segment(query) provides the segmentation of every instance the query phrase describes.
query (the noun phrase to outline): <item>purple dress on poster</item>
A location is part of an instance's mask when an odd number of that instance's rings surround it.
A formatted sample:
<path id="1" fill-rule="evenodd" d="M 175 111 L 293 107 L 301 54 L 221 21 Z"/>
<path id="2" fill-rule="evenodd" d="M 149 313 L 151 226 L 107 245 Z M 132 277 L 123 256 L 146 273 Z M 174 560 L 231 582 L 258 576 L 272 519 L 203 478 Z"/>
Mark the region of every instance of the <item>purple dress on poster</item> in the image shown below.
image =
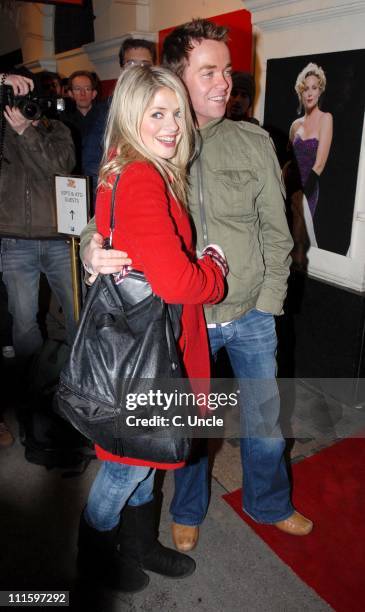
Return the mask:
<path id="1" fill-rule="evenodd" d="M 316 161 L 317 151 L 319 142 L 317 138 L 302 139 L 300 135 L 296 134 L 293 141 L 293 148 L 300 174 L 302 185 L 306 183 L 308 176 Z M 319 195 L 318 184 L 308 200 L 308 204 L 312 218 L 314 217 Z"/>

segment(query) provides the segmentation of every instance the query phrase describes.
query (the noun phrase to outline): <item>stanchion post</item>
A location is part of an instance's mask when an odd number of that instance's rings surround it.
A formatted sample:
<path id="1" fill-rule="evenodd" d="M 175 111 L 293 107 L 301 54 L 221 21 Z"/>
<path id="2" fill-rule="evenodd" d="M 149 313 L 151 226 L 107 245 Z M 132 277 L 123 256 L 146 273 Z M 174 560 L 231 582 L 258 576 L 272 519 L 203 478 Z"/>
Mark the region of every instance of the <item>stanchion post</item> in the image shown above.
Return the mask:
<path id="1" fill-rule="evenodd" d="M 78 320 L 79 322 L 81 301 L 80 296 L 81 295 L 80 286 L 79 263 L 78 256 L 79 240 L 72 235 L 70 244 L 71 254 L 71 269 L 72 281 L 73 295 L 74 317 L 77 324 Z"/>
<path id="2" fill-rule="evenodd" d="M 75 322 L 78 323 L 80 317 L 82 298 L 82 291 L 79 258 L 78 256 L 79 242 L 78 238 L 88 221 L 90 205 L 90 182 L 88 177 L 82 176 L 70 176 L 56 175 L 55 180 L 57 219 L 57 229 L 59 233 L 68 236 L 70 243 L 71 271 L 72 281 L 74 314 Z"/>

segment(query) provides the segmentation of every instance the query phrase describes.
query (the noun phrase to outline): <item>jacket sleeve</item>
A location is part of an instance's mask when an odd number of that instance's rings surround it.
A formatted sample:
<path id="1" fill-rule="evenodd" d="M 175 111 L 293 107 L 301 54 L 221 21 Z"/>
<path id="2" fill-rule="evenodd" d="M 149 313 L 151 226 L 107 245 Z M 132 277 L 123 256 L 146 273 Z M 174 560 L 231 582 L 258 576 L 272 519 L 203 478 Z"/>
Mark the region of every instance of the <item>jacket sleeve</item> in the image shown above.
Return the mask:
<path id="1" fill-rule="evenodd" d="M 75 165 L 75 153 L 74 146 L 70 130 L 61 122 L 57 120 L 51 120 L 51 129 L 48 130 L 42 126 L 38 127 L 29 126 L 22 135 L 18 136 L 21 141 L 22 158 L 24 165 L 34 167 L 34 164 L 38 165 L 45 175 L 60 174 L 66 174 L 71 173 Z"/>
<path id="2" fill-rule="evenodd" d="M 283 303 L 286 295 L 289 270 L 291 260 L 290 255 L 293 243 L 286 219 L 284 199 L 285 190 L 282 182 L 280 169 L 271 140 L 266 138 L 264 146 L 264 176 L 262 185 L 256 201 L 259 216 L 263 255 L 265 270 L 263 282 L 256 305 L 257 309 L 277 315 L 282 314 Z"/>
<path id="3" fill-rule="evenodd" d="M 93 235 L 93 234 L 97 232 L 95 217 L 94 216 L 84 228 L 81 233 L 80 238 L 80 255 L 81 261 L 83 261 L 84 251 L 90 242 Z"/>
<path id="4" fill-rule="evenodd" d="M 116 201 L 115 222 L 121 233 L 122 243 L 117 245 L 117 248 L 125 248 L 131 255 L 131 259 L 139 262 L 155 293 L 170 303 L 196 304 L 215 303 L 223 299 L 225 283 L 219 267 L 207 256 L 195 262 L 187 253 L 169 211 L 169 202 L 164 181 L 155 169 L 146 164 L 133 164 L 123 174 L 116 190 Z M 100 197 L 97 201 L 96 221 L 99 228 L 99 203 L 104 199 Z"/>

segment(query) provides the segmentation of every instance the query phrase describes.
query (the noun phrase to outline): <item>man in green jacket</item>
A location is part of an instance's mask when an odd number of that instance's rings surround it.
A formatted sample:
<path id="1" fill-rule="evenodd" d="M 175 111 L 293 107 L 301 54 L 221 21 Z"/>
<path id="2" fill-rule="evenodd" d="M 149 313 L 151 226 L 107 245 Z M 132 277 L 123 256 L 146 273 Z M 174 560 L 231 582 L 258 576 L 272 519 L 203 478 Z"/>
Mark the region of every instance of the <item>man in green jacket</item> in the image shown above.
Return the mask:
<path id="1" fill-rule="evenodd" d="M 189 203 L 197 234 L 197 247 L 200 251 L 208 242 L 219 244 L 225 252 L 230 270 L 227 278 L 228 290 L 226 297 L 219 305 L 205 309 L 212 355 L 225 347 L 236 378 L 240 380 L 242 401 L 241 420 L 243 435 L 240 442 L 244 481 L 243 510 L 258 522 L 270 524 L 291 535 L 306 535 L 312 530 L 312 522 L 294 510 L 290 500 L 290 488 L 284 456 L 285 443 L 279 425 L 280 401 L 275 377 L 277 341 L 274 316 L 281 314 L 287 287 L 292 241 L 286 221 L 280 171 L 269 136 L 264 130 L 252 124 L 224 119 L 225 110 L 232 86 L 230 53 L 227 44 L 227 29 L 200 18 L 175 29 L 165 40 L 163 60 L 186 84 L 196 116 L 201 138 L 201 150 L 190 171 L 191 190 Z M 175 492 L 171 507 L 173 536 L 178 550 L 188 551 L 194 547 L 198 538 L 198 527 L 204 519 L 208 505 L 208 473 L 207 456 L 202 456 L 199 461 L 175 472 Z M 82 237 L 82 256 L 95 272 L 110 273 L 129 261 L 123 252 L 101 251 L 101 236 L 94 234 L 94 224 Z"/>

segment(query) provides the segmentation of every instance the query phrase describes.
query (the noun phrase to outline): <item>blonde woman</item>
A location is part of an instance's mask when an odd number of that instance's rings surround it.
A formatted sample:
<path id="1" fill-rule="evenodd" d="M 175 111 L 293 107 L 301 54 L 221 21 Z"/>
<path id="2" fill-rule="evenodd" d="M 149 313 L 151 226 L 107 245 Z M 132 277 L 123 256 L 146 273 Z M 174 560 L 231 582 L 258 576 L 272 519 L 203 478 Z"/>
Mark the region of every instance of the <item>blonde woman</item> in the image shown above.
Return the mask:
<path id="1" fill-rule="evenodd" d="M 331 145 L 333 133 L 333 121 L 331 113 L 321 111 L 319 105 L 321 96 L 325 90 L 326 84 L 326 78 L 323 69 L 314 63 L 309 63 L 299 74 L 296 81 L 295 88 L 299 101 L 299 113 L 304 109 L 304 114 L 292 123 L 289 134 L 289 139 L 293 149 L 299 170 L 303 195 L 302 203 L 303 211 L 292 211 L 304 215 L 306 228 L 311 246 L 317 246 L 313 224 L 313 220 L 319 196 L 319 178 L 325 167 L 328 157 Z"/>
<path id="2" fill-rule="evenodd" d="M 224 291 L 225 258 L 212 247 L 198 261 L 194 251 L 189 217 L 186 208 L 186 168 L 193 150 L 195 131 L 186 92 L 180 80 L 168 70 L 155 67 L 132 67 L 123 71 L 116 85 L 107 125 L 105 152 L 101 167 L 96 205 L 96 222 L 98 233 L 108 237 L 112 186 L 118 174 L 120 178 L 116 190 L 115 228 L 112 247 L 127 251 L 135 269 L 143 271 L 154 292 L 169 303 L 183 304 L 181 319 L 181 335 L 178 343 L 188 377 L 203 378 L 209 377 L 209 353 L 202 304 L 216 302 L 222 299 Z M 97 446 L 97 456 L 103 463 L 91 489 L 87 505 L 81 518 L 79 538 L 79 567 L 85 577 L 92 577 L 123 591 L 137 591 L 145 587 L 150 579 L 142 570 L 146 569 L 171 577 L 179 578 L 192 574 L 196 565 L 190 557 L 162 546 L 157 539 L 154 514 L 153 485 L 155 468 L 170 469 L 184 466 L 149 462 L 113 455 Z"/>

